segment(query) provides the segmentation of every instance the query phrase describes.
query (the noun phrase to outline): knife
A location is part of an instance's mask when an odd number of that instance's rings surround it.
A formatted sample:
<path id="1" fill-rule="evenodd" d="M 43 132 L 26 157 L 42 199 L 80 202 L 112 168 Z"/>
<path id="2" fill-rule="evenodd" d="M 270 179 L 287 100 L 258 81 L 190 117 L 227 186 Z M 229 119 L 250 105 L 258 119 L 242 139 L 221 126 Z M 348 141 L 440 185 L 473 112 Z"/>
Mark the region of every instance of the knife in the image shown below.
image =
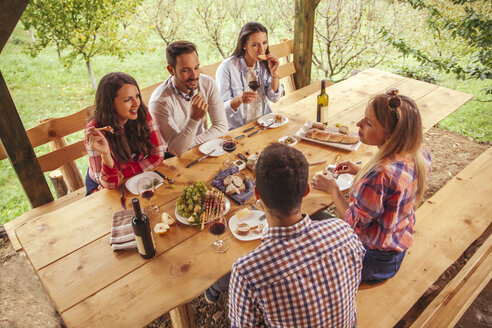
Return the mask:
<path id="1" fill-rule="evenodd" d="M 247 132 L 251 130 L 256 128 L 258 126 L 255 125 L 251 127 L 244 130 L 243 131 L 243 132 Z"/>
<path id="2" fill-rule="evenodd" d="M 156 169 L 156 170 L 153 171 L 158 174 L 160 176 L 165 180 L 169 182 L 168 183 L 172 184 L 176 181 L 173 179 L 171 179 Z"/>
<path id="3" fill-rule="evenodd" d="M 275 123 L 274 121 L 269 124 L 265 126 L 264 126 L 260 129 L 259 129 L 248 135 L 248 137 L 250 137 L 256 134 L 257 133 L 262 131 L 268 128 L 273 124 Z"/>
<path id="4" fill-rule="evenodd" d="M 216 149 L 212 149 L 210 152 L 201 157 L 187 165 L 186 168 L 188 168 L 194 165 L 200 161 L 210 156 L 215 150 Z"/>
<path id="5" fill-rule="evenodd" d="M 243 134 L 241 135 L 240 135 L 236 137 L 234 137 L 234 140 L 237 140 L 242 138 L 246 135 Z"/>
<path id="6" fill-rule="evenodd" d="M 126 210 L 125 193 L 125 186 L 123 182 L 120 187 L 121 193 L 121 200 L 120 198 L 122 209 L 125 210 Z"/>

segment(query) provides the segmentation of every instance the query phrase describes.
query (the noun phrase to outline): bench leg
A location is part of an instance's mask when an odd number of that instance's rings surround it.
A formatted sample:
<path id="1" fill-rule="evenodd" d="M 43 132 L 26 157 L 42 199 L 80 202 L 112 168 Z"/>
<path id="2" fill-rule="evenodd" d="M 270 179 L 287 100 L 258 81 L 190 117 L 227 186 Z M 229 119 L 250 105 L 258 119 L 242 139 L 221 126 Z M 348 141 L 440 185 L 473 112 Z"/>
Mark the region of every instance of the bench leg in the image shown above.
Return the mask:
<path id="1" fill-rule="evenodd" d="M 175 308 L 169 312 L 172 325 L 173 328 L 194 328 L 195 326 L 193 313 L 191 303 L 186 303 Z"/>

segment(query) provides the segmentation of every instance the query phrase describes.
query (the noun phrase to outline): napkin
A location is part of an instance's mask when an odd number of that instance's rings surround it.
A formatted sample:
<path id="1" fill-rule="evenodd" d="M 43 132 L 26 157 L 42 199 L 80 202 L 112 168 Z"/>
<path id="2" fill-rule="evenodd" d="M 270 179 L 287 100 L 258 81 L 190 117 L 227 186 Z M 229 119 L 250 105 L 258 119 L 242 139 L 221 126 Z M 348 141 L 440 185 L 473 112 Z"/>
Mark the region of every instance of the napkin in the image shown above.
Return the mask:
<path id="1" fill-rule="evenodd" d="M 131 223 L 132 218 L 134 214 L 134 210 L 122 210 L 114 213 L 112 223 L 110 240 L 110 244 L 114 251 L 132 249 L 136 249 L 137 247 L 133 230 Z"/>
<path id="2" fill-rule="evenodd" d="M 240 194 L 236 194 L 228 195 L 227 196 L 236 202 L 241 205 L 245 203 L 254 193 L 254 183 L 248 179 L 244 179 L 244 183 L 246 187 L 245 191 L 241 192 Z M 239 172 L 239 169 L 235 166 L 224 170 L 218 173 L 212 181 L 212 185 L 216 187 L 220 190 L 225 193 L 226 187 L 223 183 L 224 178 L 235 173 Z"/>

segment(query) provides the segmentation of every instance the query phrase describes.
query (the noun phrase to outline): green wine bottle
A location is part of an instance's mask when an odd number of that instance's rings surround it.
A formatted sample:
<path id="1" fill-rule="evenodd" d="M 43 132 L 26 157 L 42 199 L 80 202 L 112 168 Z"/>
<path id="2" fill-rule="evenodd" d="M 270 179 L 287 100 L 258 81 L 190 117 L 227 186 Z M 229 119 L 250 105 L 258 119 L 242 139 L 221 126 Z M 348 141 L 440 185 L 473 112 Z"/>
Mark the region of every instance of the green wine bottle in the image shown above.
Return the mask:
<path id="1" fill-rule="evenodd" d="M 326 81 L 322 79 L 321 84 L 321 91 L 317 98 L 317 116 L 316 121 L 322 123 L 327 124 L 328 122 L 328 109 L 329 97 L 327 93 L 326 92 Z"/>

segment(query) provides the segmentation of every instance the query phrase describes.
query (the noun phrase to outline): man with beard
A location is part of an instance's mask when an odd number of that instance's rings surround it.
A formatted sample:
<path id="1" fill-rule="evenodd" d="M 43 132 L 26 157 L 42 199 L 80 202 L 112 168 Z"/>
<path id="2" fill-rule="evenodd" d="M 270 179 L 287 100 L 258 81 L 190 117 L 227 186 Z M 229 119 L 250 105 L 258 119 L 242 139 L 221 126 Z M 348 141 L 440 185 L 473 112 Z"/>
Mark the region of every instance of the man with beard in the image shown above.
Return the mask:
<path id="1" fill-rule="evenodd" d="M 167 69 L 171 76 L 153 91 L 149 103 L 149 111 L 159 127 L 167 152 L 180 156 L 188 150 L 209 140 L 221 137 L 227 133 L 228 126 L 223 103 L 215 81 L 211 77 L 200 74 L 199 69 L 200 65 L 195 45 L 186 41 L 177 41 L 170 44 L 166 49 L 166 55 L 168 64 Z M 212 126 L 206 128 L 203 123 L 208 111 Z"/>

